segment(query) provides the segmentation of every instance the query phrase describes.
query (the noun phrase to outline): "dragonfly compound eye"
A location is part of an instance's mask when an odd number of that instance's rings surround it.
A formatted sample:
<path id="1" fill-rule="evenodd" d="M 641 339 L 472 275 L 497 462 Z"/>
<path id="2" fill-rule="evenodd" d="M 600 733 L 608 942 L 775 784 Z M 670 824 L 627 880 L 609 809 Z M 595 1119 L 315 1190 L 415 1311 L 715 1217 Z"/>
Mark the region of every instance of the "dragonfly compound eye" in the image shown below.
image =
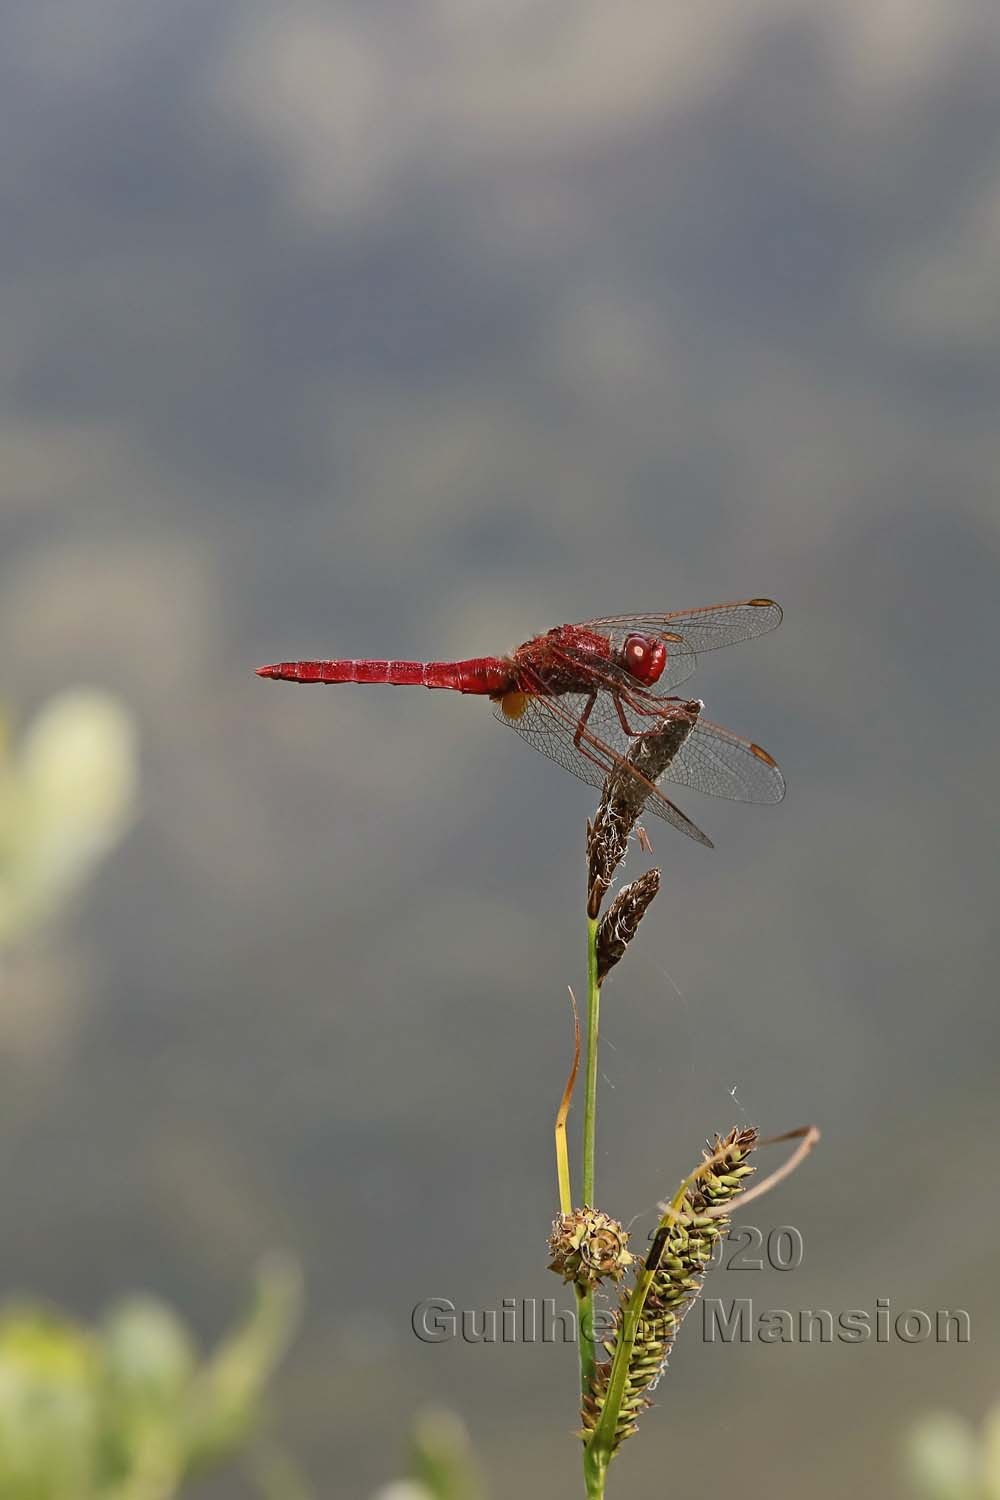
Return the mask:
<path id="1" fill-rule="evenodd" d="M 639 634 L 633 634 L 626 639 L 623 649 L 623 665 L 634 678 L 643 683 L 654 683 L 661 677 L 667 660 L 667 648 L 662 641 Z"/>

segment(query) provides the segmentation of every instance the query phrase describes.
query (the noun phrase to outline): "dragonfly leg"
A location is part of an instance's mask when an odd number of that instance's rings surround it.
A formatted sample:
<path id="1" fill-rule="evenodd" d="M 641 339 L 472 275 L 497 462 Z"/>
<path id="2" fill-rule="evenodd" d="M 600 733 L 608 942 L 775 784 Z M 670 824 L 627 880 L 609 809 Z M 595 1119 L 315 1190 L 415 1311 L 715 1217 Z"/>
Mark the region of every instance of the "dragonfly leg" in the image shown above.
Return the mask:
<path id="1" fill-rule="evenodd" d="M 616 692 L 613 696 L 619 720 L 625 733 L 632 739 L 643 731 L 630 729 L 624 714 L 623 702 L 635 713 L 643 717 L 663 720 L 669 717 L 669 705 L 679 701 L 675 699 L 660 700 L 650 703 L 636 697 Z"/>
<path id="2" fill-rule="evenodd" d="M 627 737 L 636 738 L 640 731 L 631 729 L 625 715 L 620 692 L 614 692 L 612 696 L 616 711 L 623 730 Z M 643 712 L 630 698 L 629 706 Z"/>
<path id="3" fill-rule="evenodd" d="M 592 692 L 577 723 L 573 742 L 576 749 L 587 759 L 597 766 L 605 775 L 609 774 L 611 766 L 583 742 L 583 737 L 589 717 L 596 701 L 596 694 Z"/>
<path id="4" fill-rule="evenodd" d="M 669 716 L 668 707 L 676 700 L 662 699 L 647 703 L 629 696 L 628 703 L 630 708 L 643 717 L 665 718 Z"/>
<path id="5" fill-rule="evenodd" d="M 574 735 L 574 747 L 579 750 L 583 749 L 581 742 L 586 725 L 596 701 L 596 693 L 591 693 L 578 721 Z"/>

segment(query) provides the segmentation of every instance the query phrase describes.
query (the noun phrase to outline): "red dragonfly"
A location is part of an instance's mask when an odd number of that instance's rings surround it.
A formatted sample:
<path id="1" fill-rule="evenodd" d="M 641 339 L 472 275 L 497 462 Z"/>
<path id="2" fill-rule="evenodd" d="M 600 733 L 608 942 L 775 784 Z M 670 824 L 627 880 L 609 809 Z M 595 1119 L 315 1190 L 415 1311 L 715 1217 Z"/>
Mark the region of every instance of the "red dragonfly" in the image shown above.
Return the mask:
<path id="1" fill-rule="evenodd" d="M 641 734 L 670 719 L 696 710 L 670 692 L 694 672 L 698 653 L 750 639 L 774 629 L 783 617 L 780 607 L 770 599 L 758 598 L 669 614 L 609 616 L 555 628 L 520 645 L 509 655 L 430 663 L 380 660 L 305 660 L 258 667 L 258 675 L 301 683 L 382 683 L 422 686 L 490 697 L 498 720 L 513 727 L 534 747 L 583 780 L 600 788 L 610 770 L 623 765 L 625 755 Z M 701 718 L 699 704 L 693 726 L 666 769 L 648 787 L 646 808 L 708 847 L 712 841 L 667 798 L 659 785 L 666 780 L 716 796 L 747 802 L 776 803 L 784 796 L 784 781 L 775 760 L 759 746 Z"/>

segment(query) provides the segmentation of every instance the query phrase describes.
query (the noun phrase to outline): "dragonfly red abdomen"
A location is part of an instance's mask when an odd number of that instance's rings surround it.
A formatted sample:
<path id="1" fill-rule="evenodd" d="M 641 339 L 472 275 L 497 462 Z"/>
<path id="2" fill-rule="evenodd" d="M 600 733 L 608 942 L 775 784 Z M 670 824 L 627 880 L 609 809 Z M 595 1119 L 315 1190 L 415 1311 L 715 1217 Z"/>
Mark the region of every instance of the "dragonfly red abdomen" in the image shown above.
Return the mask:
<path id="1" fill-rule="evenodd" d="M 486 696 L 506 693 L 515 684 L 512 666 L 496 656 L 447 662 L 422 662 L 362 659 L 308 660 L 278 663 L 256 669 L 259 676 L 302 683 L 371 683 L 397 685 L 421 685 L 433 689 L 443 689 Z"/>

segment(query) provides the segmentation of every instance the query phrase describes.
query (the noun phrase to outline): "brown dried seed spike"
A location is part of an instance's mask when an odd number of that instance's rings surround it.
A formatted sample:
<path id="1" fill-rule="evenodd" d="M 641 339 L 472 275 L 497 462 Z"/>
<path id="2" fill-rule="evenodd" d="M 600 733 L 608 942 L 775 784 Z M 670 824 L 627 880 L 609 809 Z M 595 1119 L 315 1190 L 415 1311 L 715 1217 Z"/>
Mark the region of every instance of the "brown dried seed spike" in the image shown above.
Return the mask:
<path id="1" fill-rule="evenodd" d="M 671 713 L 653 728 L 635 736 L 625 757 L 610 770 L 605 780 L 600 804 L 595 819 L 588 832 L 588 913 L 594 917 L 626 852 L 629 837 L 649 796 L 656 790 L 655 784 L 692 731 L 702 708 L 700 700 L 691 700 L 672 706 Z"/>
<path id="2" fill-rule="evenodd" d="M 611 969 L 619 962 L 636 933 L 639 923 L 660 888 L 660 870 L 652 869 L 626 887 L 619 893 L 601 921 L 597 937 L 597 958 L 598 984 L 602 983 Z"/>

